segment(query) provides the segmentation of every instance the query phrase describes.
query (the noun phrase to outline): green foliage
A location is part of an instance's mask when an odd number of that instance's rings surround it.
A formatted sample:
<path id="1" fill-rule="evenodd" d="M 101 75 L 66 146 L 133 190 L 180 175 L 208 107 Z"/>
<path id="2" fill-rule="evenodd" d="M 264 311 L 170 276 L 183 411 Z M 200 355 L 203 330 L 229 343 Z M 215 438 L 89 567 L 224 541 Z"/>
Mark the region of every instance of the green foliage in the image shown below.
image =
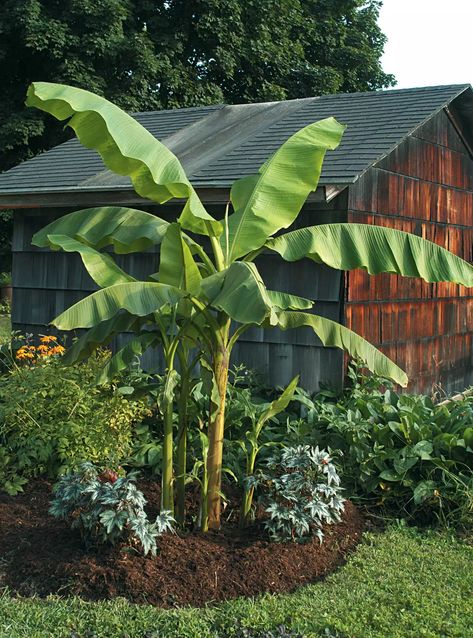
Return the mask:
<path id="1" fill-rule="evenodd" d="M 10 272 L 0 272 L 0 286 L 10 286 L 12 282 L 12 276 Z"/>
<path id="2" fill-rule="evenodd" d="M 60 126 L 52 124 L 39 113 L 34 114 L 24 110 L 24 92 L 30 80 L 39 78 L 86 88 L 110 99 L 129 112 L 220 103 L 241 103 L 303 97 L 342 91 L 365 91 L 393 85 L 393 77 L 383 73 L 380 62 L 385 40 L 377 24 L 379 8 L 376 0 L 309 0 L 197 0 L 190 4 L 185 0 L 150 2 L 146 0 L 103 0 L 55 3 L 45 0 L 4 0 L 0 20 L 1 40 L 0 51 L 3 98 L 0 108 L 0 146 L 3 150 L 1 171 L 63 140 L 65 134 Z"/>
<path id="3" fill-rule="evenodd" d="M 330 456 L 327 452 L 316 447 L 300 445 L 296 447 L 289 447 L 275 453 L 268 459 L 265 469 L 248 478 L 250 485 L 259 488 L 261 501 L 270 517 L 265 526 L 273 540 L 284 541 L 300 541 L 313 534 L 323 542 L 322 525 L 339 522 L 344 508 L 344 500 L 341 495 L 340 479 Z"/>
<path id="4" fill-rule="evenodd" d="M 162 610 L 148 605 L 134 605 L 121 598 L 93 603 L 74 598 L 13 598 L 6 593 L 0 596 L 0 638 L 70 638 L 71 631 L 81 637 L 112 638 L 212 638 L 216 636 L 230 638 L 242 627 L 256 634 L 269 631 L 277 632 L 277 627 L 283 625 L 295 633 L 310 638 L 352 638 L 469 638 L 472 634 L 473 600 L 473 547 L 448 535 L 420 533 L 403 527 L 392 527 L 382 534 L 366 534 L 362 543 L 344 566 L 322 581 L 285 595 L 266 595 L 253 599 L 240 599 L 216 606 L 199 609 Z"/>
<path id="5" fill-rule="evenodd" d="M 31 366 L 15 366 L 0 379 L 0 488 L 13 494 L 31 477 L 45 474 L 54 478 L 64 472 L 75 468 L 83 461 L 115 465 L 119 464 L 130 453 L 133 437 L 133 424 L 141 421 L 150 412 L 146 401 L 130 401 L 115 393 L 111 387 L 99 388 L 95 385 L 96 377 L 110 355 L 98 352 L 85 363 L 65 368 L 56 360 Z"/>
<path id="6" fill-rule="evenodd" d="M 404 516 L 426 522 L 436 517 L 441 521 L 469 525 L 473 520 L 473 399 L 469 398 L 437 407 L 429 397 L 421 395 L 397 394 L 389 381 L 372 375 L 366 378 L 355 368 L 351 368 L 352 384 L 337 401 L 330 397 L 312 402 L 308 397 L 299 395 L 305 407 L 303 414 L 313 432 L 311 438 L 320 444 L 343 452 L 339 462 L 348 492 L 375 504 L 394 517 Z"/>
<path id="7" fill-rule="evenodd" d="M 174 197 L 185 200 L 177 223 L 165 225 L 161 220 L 121 208 L 87 209 L 53 222 L 33 237 L 33 244 L 79 253 L 90 275 L 102 289 L 73 305 L 51 322 L 60 330 L 88 328 L 74 359 L 86 356 L 98 345 L 109 343 L 120 322 L 131 318 L 136 336 L 113 360 L 102 380 L 127 367 L 133 357 L 158 344 L 162 350 L 166 368 L 160 404 L 164 425 L 162 456 L 162 506 L 174 512 L 174 475 L 177 471 L 179 523 L 184 524 L 187 420 L 191 371 L 198 360 L 203 371 L 209 371 L 208 452 L 204 470 L 208 491 L 202 530 L 220 526 L 222 464 L 226 391 L 231 351 L 242 334 L 253 326 L 284 329 L 310 328 L 325 345 L 340 348 L 363 361 L 368 368 L 405 386 L 407 375 L 365 339 L 338 323 L 302 310 L 310 309 L 313 302 L 287 293 L 268 291 L 254 261 L 267 246 L 291 262 L 306 257 L 345 270 L 363 268 L 373 273 L 384 272 L 421 277 L 430 282 L 452 281 L 469 287 L 473 281 L 473 265 L 431 242 L 391 229 L 348 223 L 305 228 L 274 237 L 279 230 L 289 227 L 296 219 L 308 195 L 317 188 L 325 153 L 338 147 L 345 128 L 332 117 L 308 125 L 290 137 L 255 173 L 234 182 L 224 220 L 219 221 L 206 211 L 177 157 L 136 121 L 112 103 L 87 91 L 56 83 L 35 82 L 28 88 L 27 103 L 67 123 L 86 147 L 98 151 L 109 170 L 129 176 L 138 195 L 163 204 Z M 138 251 L 149 241 L 161 245 L 159 271 L 144 281 L 135 281 L 114 262 L 110 255 L 98 250 L 112 243 L 118 253 Z M 177 465 L 174 460 L 173 402 L 179 404 Z M 209 237 L 211 252 L 187 237 L 184 230 Z M 175 364 L 177 358 L 182 377 L 178 394 Z M 244 508 L 244 519 L 249 509 L 247 501 Z"/>
<path id="8" fill-rule="evenodd" d="M 154 523 L 150 523 L 144 509 L 146 500 L 134 483 L 137 475 L 120 476 L 110 469 L 100 472 L 92 463 L 83 463 L 77 472 L 63 475 L 55 488 L 55 494 L 48 512 L 53 516 L 69 522 L 72 529 L 78 529 L 87 545 L 94 544 L 115 544 L 120 541 L 132 543 L 138 541 L 145 555 L 149 553 L 156 556 L 156 538 L 166 532 L 171 531 L 173 520 L 169 512 L 162 511 Z"/>

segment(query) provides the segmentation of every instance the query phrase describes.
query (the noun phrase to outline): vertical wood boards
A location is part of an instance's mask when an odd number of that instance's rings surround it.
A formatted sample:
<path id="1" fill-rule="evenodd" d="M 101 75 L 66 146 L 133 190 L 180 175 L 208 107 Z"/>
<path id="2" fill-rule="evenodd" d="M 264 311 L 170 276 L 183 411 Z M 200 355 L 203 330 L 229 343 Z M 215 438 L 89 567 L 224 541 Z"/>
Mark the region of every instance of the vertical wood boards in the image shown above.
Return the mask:
<path id="1" fill-rule="evenodd" d="M 469 261 L 473 261 L 473 160 L 447 114 L 443 110 L 417 130 L 388 156 L 364 174 L 350 190 L 348 206 L 348 221 L 381 225 L 413 233 L 435 242 Z M 385 274 L 372 277 L 360 270 L 347 274 L 345 313 L 347 325 L 377 345 L 407 372 L 411 380 L 407 390 L 428 392 L 441 386 L 445 391 L 462 390 L 473 381 L 472 339 L 473 335 L 473 291 L 455 284 L 429 284 L 420 280 Z"/>
<path id="2" fill-rule="evenodd" d="M 31 245 L 32 235 L 56 218 L 77 209 L 65 208 L 60 210 L 34 209 L 16 210 L 14 216 L 13 259 L 13 280 L 14 292 L 12 320 L 15 329 L 34 334 L 49 332 L 48 323 L 65 309 L 98 288 L 88 275 L 78 255 L 38 248 Z M 295 374 L 300 374 L 302 386 L 315 392 L 322 384 L 340 389 L 343 376 L 343 354 L 335 349 L 323 349 L 319 340 L 306 328 L 287 331 L 253 329 L 244 335 L 234 351 L 233 363 L 242 363 L 261 372 L 268 382 L 274 385 L 285 385 Z M 342 281 L 341 273 L 308 260 L 296 263 L 285 263 L 277 254 L 268 252 L 258 258 L 257 265 L 266 284 L 273 289 L 290 292 L 316 300 L 317 313 L 337 320 L 341 317 Z M 333 221 L 346 221 L 346 193 L 328 204 L 310 203 L 304 208 L 298 220 L 298 227 Z M 117 256 L 117 261 L 123 269 L 142 280 L 158 270 L 159 249 L 152 249 L 144 253 Z M 177 206 L 167 205 L 158 208 L 148 207 L 148 212 L 154 211 L 162 217 L 171 220 L 177 217 L 179 210 Z M 150 353 L 143 362 L 149 367 L 163 366 L 158 353 Z M 223 217 L 224 208 L 214 205 L 207 208 L 218 217 Z M 123 335 L 115 340 L 114 347 L 119 347 L 127 337 Z"/>

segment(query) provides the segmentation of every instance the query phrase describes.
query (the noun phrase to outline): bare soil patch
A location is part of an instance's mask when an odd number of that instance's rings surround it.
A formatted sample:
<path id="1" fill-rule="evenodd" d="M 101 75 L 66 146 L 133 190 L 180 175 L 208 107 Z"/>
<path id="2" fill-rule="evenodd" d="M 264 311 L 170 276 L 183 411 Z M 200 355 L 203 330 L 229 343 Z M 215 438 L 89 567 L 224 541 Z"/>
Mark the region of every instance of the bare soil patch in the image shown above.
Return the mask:
<path id="1" fill-rule="evenodd" d="M 325 529 L 326 538 L 321 546 L 316 538 L 304 544 L 288 543 L 271 543 L 267 541 L 260 521 L 242 533 L 232 522 L 226 523 L 218 533 L 196 533 L 167 535 L 158 540 L 159 552 L 156 557 L 143 557 L 126 545 L 86 550 L 78 533 L 48 515 L 51 487 L 50 482 L 39 480 L 29 484 L 24 494 L 12 497 L 0 493 L 0 588 L 7 586 L 12 591 L 24 596 L 56 594 L 63 596 L 76 595 L 88 600 L 102 600 L 122 596 L 133 602 L 151 604 L 166 608 L 181 606 L 202 606 L 241 596 L 253 596 L 265 592 L 289 592 L 300 586 L 320 579 L 343 563 L 348 552 L 354 548 L 360 539 L 364 524 L 363 518 L 351 502 L 347 502 L 342 523 Z M 159 502 L 159 490 L 154 483 L 140 483 L 148 501 L 150 515 L 156 514 Z"/>

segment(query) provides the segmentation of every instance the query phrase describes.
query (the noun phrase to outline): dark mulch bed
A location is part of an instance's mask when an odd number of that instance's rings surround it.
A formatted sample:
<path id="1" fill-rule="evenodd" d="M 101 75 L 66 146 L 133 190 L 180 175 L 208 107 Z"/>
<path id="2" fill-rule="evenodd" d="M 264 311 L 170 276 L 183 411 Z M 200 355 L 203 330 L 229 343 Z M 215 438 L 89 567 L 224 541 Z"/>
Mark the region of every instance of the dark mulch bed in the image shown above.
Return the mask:
<path id="1" fill-rule="evenodd" d="M 97 551 L 85 550 L 79 535 L 47 514 L 51 492 L 51 484 L 45 481 L 36 481 L 29 485 L 24 494 L 14 497 L 0 494 L 0 586 L 22 595 L 77 595 L 89 600 L 109 599 L 120 595 L 136 603 L 148 603 L 162 607 L 185 606 L 201 606 L 241 596 L 253 596 L 263 592 L 287 592 L 327 575 L 343 562 L 347 554 L 359 541 L 363 528 L 363 518 L 351 503 L 347 501 L 344 521 L 325 530 L 326 538 L 322 546 L 316 539 L 304 544 L 279 544 L 266 542 L 261 527 L 255 525 L 242 535 L 233 524 L 227 524 L 219 533 L 178 535 L 167 535 L 159 540 L 159 555 L 155 558 L 148 558 L 126 551 L 126 547 L 103 548 Z M 154 484 L 141 484 L 150 504 L 150 513 L 155 513 L 160 493 Z"/>

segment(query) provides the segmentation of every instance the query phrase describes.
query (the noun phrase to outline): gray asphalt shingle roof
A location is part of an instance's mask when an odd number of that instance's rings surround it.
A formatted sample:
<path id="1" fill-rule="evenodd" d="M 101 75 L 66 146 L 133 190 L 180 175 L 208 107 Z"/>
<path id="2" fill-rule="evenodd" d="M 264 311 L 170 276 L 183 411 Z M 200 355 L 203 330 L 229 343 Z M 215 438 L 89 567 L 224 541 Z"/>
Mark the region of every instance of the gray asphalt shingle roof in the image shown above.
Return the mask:
<path id="1" fill-rule="evenodd" d="M 256 172 L 261 164 L 292 134 L 304 126 L 323 118 L 333 116 L 348 126 L 338 150 L 327 154 L 320 183 L 341 185 L 352 183 L 368 168 L 395 148 L 406 136 L 470 87 L 466 84 L 361 93 L 329 95 L 298 100 L 244 105 L 221 105 L 135 114 L 136 119 L 171 149 L 179 157 L 192 181 L 197 187 L 228 187 L 237 178 Z M 24 193 L 41 193 L 76 190 L 83 191 L 125 189 L 130 187 L 128 178 L 115 175 L 106 169 L 97 154 L 83 147 L 75 138 L 0 175 L 0 195 Z"/>

